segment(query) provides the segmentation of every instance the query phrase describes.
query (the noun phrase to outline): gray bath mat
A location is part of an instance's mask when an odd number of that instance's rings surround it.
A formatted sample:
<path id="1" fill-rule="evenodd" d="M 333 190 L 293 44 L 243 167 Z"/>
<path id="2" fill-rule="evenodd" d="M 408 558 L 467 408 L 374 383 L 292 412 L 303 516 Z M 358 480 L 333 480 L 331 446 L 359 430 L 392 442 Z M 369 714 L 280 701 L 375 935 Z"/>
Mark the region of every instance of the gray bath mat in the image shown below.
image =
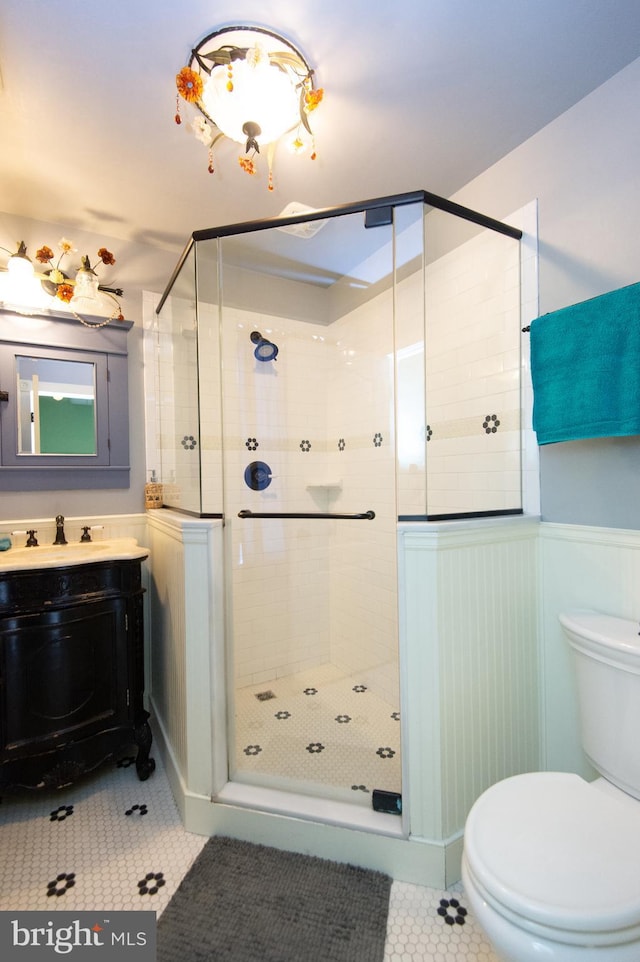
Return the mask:
<path id="1" fill-rule="evenodd" d="M 379 962 L 383 961 L 391 879 L 382 873 L 222 837 L 214 837 L 207 842 L 158 921 L 157 962 L 330 962 Z"/>

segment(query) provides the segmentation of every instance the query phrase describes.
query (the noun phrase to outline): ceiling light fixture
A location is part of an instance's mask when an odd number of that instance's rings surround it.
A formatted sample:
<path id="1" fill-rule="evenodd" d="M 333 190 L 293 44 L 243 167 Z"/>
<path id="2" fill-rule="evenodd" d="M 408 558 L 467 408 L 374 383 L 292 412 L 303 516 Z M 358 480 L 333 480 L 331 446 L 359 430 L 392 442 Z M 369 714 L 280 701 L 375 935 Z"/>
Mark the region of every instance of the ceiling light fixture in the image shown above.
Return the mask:
<path id="1" fill-rule="evenodd" d="M 238 159 L 241 169 L 252 175 L 257 172 L 257 161 L 263 147 L 267 151 L 268 189 L 273 190 L 273 161 L 276 143 L 288 133 L 290 148 L 297 153 L 308 152 L 312 160 L 316 157 L 315 143 L 308 116 L 322 100 L 323 90 L 314 86 L 314 71 L 299 50 L 281 36 L 264 28 L 248 26 L 229 26 L 217 30 L 200 41 L 192 51 L 189 61 L 176 76 L 177 95 L 175 121 L 181 125 L 181 98 L 200 112 L 190 124 L 195 135 L 208 149 L 208 171 L 214 173 L 213 148 L 224 137 L 242 145 L 245 149 Z"/>
<path id="2" fill-rule="evenodd" d="M 105 326 L 113 319 L 124 320 L 118 298 L 123 295 L 122 289 L 103 286 L 99 282 L 96 270 L 98 264 L 115 265 L 115 257 L 104 246 L 97 251 L 98 258 L 92 266 L 88 255 L 83 255 L 73 278 L 62 269 L 63 259 L 77 252 L 72 242 L 63 237 L 59 243 L 59 254 L 54 264 L 54 251 L 46 245 L 37 250 L 35 258 L 44 269 L 38 271 L 29 257 L 24 241 L 20 241 L 15 252 L 0 248 L 10 255 L 4 269 L 0 267 L 0 301 L 4 306 L 20 313 L 31 314 L 51 309 L 56 299 L 64 305 L 84 326 L 98 328 Z M 88 320 L 80 314 L 102 316 L 102 320 Z"/>

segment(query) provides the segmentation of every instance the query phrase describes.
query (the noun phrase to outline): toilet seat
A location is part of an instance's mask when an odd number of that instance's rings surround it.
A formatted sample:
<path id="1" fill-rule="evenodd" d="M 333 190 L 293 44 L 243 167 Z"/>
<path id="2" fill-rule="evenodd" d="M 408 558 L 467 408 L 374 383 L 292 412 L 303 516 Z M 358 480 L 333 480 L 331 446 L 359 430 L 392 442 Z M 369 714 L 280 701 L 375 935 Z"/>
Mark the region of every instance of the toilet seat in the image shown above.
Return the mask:
<path id="1" fill-rule="evenodd" d="M 494 785 L 479 798 L 469 814 L 465 831 L 465 869 L 481 896 L 501 915 L 522 929 L 555 941 L 580 946 L 608 946 L 640 940 L 640 802 L 633 806 L 591 786 L 577 775 L 562 773 L 536 773 L 512 777 Z"/>

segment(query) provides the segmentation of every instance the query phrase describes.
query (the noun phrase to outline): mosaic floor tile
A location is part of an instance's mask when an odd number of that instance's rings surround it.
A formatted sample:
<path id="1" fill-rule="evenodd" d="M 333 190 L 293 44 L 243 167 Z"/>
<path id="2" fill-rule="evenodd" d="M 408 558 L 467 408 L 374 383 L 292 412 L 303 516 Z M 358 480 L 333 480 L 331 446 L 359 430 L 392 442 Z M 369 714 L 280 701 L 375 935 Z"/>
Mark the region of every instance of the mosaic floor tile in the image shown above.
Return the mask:
<path id="1" fill-rule="evenodd" d="M 156 751 L 157 770 L 148 781 L 140 782 L 133 766 L 105 766 L 93 775 L 57 792 L 38 794 L 28 798 L 5 795 L 0 806 L 0 848 L 3 870 L 0 874 L 0 909 L 84 910 L 95 909 L 148 909 L 162 910 L 206 840 L 184 831 L 159 758 Z M 149 874 L 162 873 L 166 883 L 162 886 L 148 884 L 142 893 L 138 883 Z"/>
<path id="2" fill-rule="evenodd" d="M 460 882 L 445 892 L 401 882 L 393 881 L 391 891 L 384 962 L 457 962 L 462 959 L 468 962 L 499 962 L 467 906 Z"/>
<path id="3" fill-rule="evenodd" d="M 157 769 L 148 781 L 139 783 L 132 765 L 108 766 L 64 790 L 25 797 L 4 796 L 0 805 L 0 910 L 120 910 L 153 909 L 160 915 L 207 839 L 183 830 L 159 754 L 155 753 Z M 460 883 L 447 892 L 394 881 L 391 890 L 384 962 L 497 962 L 468 908 Z"/>
<path id="4" fill-rule="evenodd" d="M 400 727 L 398 705 L 388 705 L 355 676 L 346 676 L 332 665 L 324 665 L 307 671 L 238 690 L 236 694 L 236 770 L 247 778 L 274 784 L 283 783 L 287 788 L 305 790 L 305 782 L 318 787 L 318 794 L 342 795 L 346 800 L 370 805 L 370 795 L 374 788 L 401 793 L 400 756 Z"/>

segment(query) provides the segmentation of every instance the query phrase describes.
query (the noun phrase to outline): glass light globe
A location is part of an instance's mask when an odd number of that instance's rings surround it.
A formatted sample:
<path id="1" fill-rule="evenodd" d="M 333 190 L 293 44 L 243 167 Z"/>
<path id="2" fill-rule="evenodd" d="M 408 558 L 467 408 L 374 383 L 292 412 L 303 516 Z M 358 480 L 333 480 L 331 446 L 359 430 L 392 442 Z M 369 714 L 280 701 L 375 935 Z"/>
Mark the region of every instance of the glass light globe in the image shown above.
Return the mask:
<path id="1" fill-rule="evenodd" d="M 6 273 L 0 276 L 0 299 L 6 306 L 10 306 L 20 312 L 29 313 L 30 310 L 36 310 L 50 305 L 50 300 L 44 292 L 38 279 L 34 274 L 33 264 L 27 257 L 16 254 L 11 256 L 8 260 Z"/>
<path id="2" fill-rule="evenodd" d="M 202 101 L 206 112 L 225 136 L 244 145 L 247 140 L 247 132 L 243 128 L 245 124 L 257 124 L 261 129 L 256 138 L 259 144 L 267 144 L 275 141 L 299 122 L 299 94 L 286 74 L 266 61 L 254 65 L 243 61 L 234 61 L 232 71 L 233 90 L 227 90 L 227 69 L 219 67 L 213 70 L 204 86 Z"/>
<path id="3" fill-rule="evenodd" d="M 87 298 L 93 300 L 98 299 L 98 287 L 99 281 L 97 275 L 90 271 L 83 269 L 79 269 L 76 274 L 76 280 L 74 294 L 74 300 L 81 298 Z"/>
<path id="4" fill-rule="evenodd" d="M 74 292 L 72 299 L 69 304 L 70 309 L 76 313 L 98 315 L 104 315 L 103 296 L 99 290 L 99 279 L 96 274 L 81 267 L 76 274 Z"/>
<path id="5" fill-rule="evenodd" d="M 9 259 L 7 265 L 8 272 L 13 282 L 18 283 L 31 281 L 34 275 L 33 266 L 30 260 L 25 256 L 14 254 Z"/>

